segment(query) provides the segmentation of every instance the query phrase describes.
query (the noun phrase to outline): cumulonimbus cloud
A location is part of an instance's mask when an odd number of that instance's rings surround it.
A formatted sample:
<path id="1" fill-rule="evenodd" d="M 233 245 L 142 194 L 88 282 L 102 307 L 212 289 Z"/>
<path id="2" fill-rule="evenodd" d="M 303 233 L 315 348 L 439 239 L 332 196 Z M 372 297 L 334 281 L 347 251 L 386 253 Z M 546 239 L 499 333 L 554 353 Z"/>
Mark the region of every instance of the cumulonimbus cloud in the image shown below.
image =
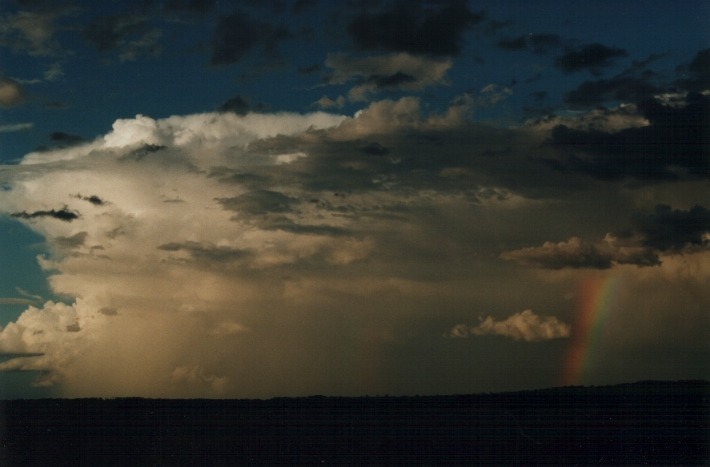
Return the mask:
<path id="1" fill-rule="evenodd" d="M 257 397 L 282 394 L 382 392 L 399 384 L 385 365 L 375 370 L 362 370 L 373 361 L 412 364 L 418 355 L 396 351 L 362 361 L 351 349 L 385 349 L 407 344 L 407 336 L 428 333 L 411 316 L 429 317 L 447 328 L 451 315 L 430 310 L 454 310 L 490 292 L 489 283 L 503 283 L 515 268 L 490 253 L 490 245 L 505 244 L 520 233 L 540 225 L 540 215 L 551 219 L 558 215 L 557 191 L 548 182 L 559 173 L 527 156 L 528 151 L 542 151 L 550 130 L 496 129 L 467 122 L 455 111 L 424 115 L 415 97 L 374 102 L 354 115 L 218 112 L 156 119 L 143 115 L 116 121 L 110 131 L 94 140 L 29 154 L 18 164 L 0 169 L 0 212 L 21 222 L 44 237 L 48 251 L 38 258 L 54 294 L 76 298 L 68 303 L 34 301 L 19 317 L 0 329 L 0 352 L 43 354 L 3 362 L 0 370 L 40 370 L 39 384 L 72 396 L 107 395 Z M 490 333 L 530 340 L 562 337 L 565 327 L 560 322 L 524 312 L 502 321 L 491 318 L 467 329 L 467 334 Z M 617 231 L 616 248 L 631 248 L 633 240 Z M 656 224 L 647 219 L 636 230 Z"/>

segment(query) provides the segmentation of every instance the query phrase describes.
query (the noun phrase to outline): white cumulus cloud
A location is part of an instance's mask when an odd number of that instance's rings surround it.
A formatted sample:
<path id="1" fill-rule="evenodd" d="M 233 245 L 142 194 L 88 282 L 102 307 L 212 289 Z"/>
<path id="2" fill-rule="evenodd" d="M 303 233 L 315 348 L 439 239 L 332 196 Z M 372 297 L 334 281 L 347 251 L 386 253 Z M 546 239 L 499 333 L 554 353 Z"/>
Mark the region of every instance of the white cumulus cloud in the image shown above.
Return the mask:
<path id="1" fill-rule="evenodd" d="M 527 342 L 534 342 L 569 337 L 570 333 L 570 326 L 553 316 L 539 316 L 531 310 L 526 310 L 514 314 L 503 320 L 497 320 L 490 316 L 482 319 L 478 325 L 474 326 L 463 324 L 456 325 L 449 332 L 449 337 L 463 338 L 471 336 L 497 335 L 517 340 L 523 340 Z"/>

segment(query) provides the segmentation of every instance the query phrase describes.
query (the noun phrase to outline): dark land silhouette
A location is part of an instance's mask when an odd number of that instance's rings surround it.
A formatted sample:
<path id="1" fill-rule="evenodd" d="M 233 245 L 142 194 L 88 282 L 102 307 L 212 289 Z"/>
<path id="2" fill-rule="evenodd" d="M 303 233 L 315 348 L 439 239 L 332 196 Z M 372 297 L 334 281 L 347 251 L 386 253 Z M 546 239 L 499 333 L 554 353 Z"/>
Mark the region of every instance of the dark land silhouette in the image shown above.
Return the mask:
<path id="1" fill-rule="evenodd" d="M 84 466 L 115 465 L 228 465 L 263 464 L 296 465 L 326 464 L 349 465 L 536 465 L 615 464 L 710 465 L 710 381 L 647 382 L 598 387 L 570 387 L 492 394 L 396 397 L 336 397 L 276 398 L 267 400 L 153 399 L 134 398 L 13 400 L 0 402 L 0 465 L 61 465 Z"/>

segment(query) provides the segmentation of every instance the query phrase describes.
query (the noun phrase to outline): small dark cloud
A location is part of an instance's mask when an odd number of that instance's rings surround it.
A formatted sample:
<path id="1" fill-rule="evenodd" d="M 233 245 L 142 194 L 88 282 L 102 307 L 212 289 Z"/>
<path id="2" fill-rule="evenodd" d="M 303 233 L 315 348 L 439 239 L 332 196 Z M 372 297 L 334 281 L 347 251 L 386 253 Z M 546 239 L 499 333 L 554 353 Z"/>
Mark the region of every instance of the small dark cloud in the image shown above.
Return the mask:
<path id="1" fill-rule="evenodd" d="M 241 116 L 245 115 L 251 112 L 262 112 L 267 110 L 268 106 L 262 103 L 253 104 L 249 102 L 249 100 L 238 95 L 237 95 L 225 101 L 225 102 L 217 108 L 217 111 L 223 113 L 231 112 Z"/>
<path id="2" fill-rule="evenodd" d="M 132 151 L 124 156 L 122 156 L 120 160 L 126 160 L 139 161 L 152 154 L 158 153 L 168 147 L 164 145 L 146 144 Z"/>
<path id="3" fill-rule="evenodd" d="M 361 151 L 366 154 L 380 156 L 385 155 L 389 153 L 389 149 L 383 146 L 377 142 L 372 142 L 361 148 Z"/>
<path id="4" fill-rule="evenodd" d="M 85 138 L 79 135 L 72 134 L 59 131 L 57 131 L 50 134 L 50 140 L 57 145 L 61 147 L 65 147 L 74 146 L 86 142 Z"/>
<path id="5" fill-rule="evenodd" d="M 396 89 L 403 85 L 411 83 L 415 83 L 419 80 L 412 75 L 401 72 L 398 72 L 394 74 L 385 76 L 381 75 L 374 75 L 367 78 L 366 82 L 374 85 L 381 89 L 386 88 L 394 88 Z"/>
<path id="6" fill-rule="evenodd" d="M 99 313 L 106 316 L 114 316 L 118 315 L 118 311 L 114 308 L 108 307 L 103 307 L 97 311 Z"/>
<path id="7" fill-rule="evenodd" d="M 366 13 L 356 17 L 350 23 L 347 29 L 356 46 L 362 50 L 381 50 L 412 53 L 420 55 L 447 56 L 458 55 L 461 50 L 463 33 L 483 20 L 484 14 L 471 11 L 467 2 L 463 1 L 438 2 L 435 6 L 419 0 L 399 3 L 382 11 L 374 13 Z"/>
<path id="8" fill-rule="evenodd" d="M 59 210 L 51 209 L 53 210 L 42 210 L 30 212 L 25 211 L 12 213 L 11 216 L 22 219 L 32 219 L 46 217 L 54 218 L 62 221 L 69 222 L 79 218 L 79 214 L 73 211 L 67 210 L 69 208 L 65 207 Z"/>
<path id="9" fill-rule="evenodd" d="M 129 37 L 143 36 L 148 33 L 151 29 L 148 19 L 144 16 L 136 14 L 130 14 L 128 15 L 116 15 L 101 17 L 97 18 L 87 25 L 83 32 L 87 41 L 94 45 L 99 52 L 105 52 L 116 49 L 126 44 Z"/>
<path id="10" fill-rule="evenodd" d="M 249 52 L 253 49 L 260 46 L 269 55 L 275 55 L 278 43 L 289 37 L 288 30 L 282 26 L 274 26 L 251 17 L 246 13 L 238 11 L 230 15 L 221 17 L 217 23 L 212 41 L 212 52 L 211 61 L 212 65 L 224 65 L 238 62 Z"/>
<path id="11" fill-rule="evenodd" d="M 497 42 L 498 47 L 507 50 L 514 51 L 525 50 L 527 45 L 526 38 L 525 36 L 521 36 L 514 38 L 503 38 Z"/>
<path id="12" fill-rule="evenodd" d="M 248 101 L 241 97 L 237 95 L 229 99 L 217 108 L 218 112 L 227 113 L 225 112 L 230 112 L 234 113 L 238 115 L 245 115 L 250 112 L 251 106 Z"/>
<path id="13" fill-rule="evenodd" d="M 263 219 L 259 224 L 259 228 L 266 230 L 277 230 L 300 235 L 338 236 L 344 236 L 351 233 L 347 230 L 339 227 L 327 225 L 301 224 L 294 221 L 284 216 L 273 216 Z"/>
<path id="14" fill-rule="evenodd" d="M 105 204 L 105 201 L 103 200 L 99 197 L 95 195 L 92 195 L 88 197 L 82 197 L 83 200 L 87 201 L 96 206 L 101 206 Z"/>
<path id="15" fill-rule="evenodd" d="M 291 212 L 298 200 L 279 192 L 268 190 L 254 190 L 238 196 L 230 198 L 220 198 L 218 200 L 225 209 L 239 213 L 245 213 L 251 215 L 261 215 L 271 213 L 278 213 Z"/>
<path id="16" fill-rule="evenodd" d="M 497 42 L 498 47 L 506 50 L 513 51 L 531 50 L 536 53 L 540 54 L 549 52 L 562 46 L 563 42 L 560 36 L 556 34 L 542 33 L 536 34 L 527 34 L 512 38 L 503 38 Z"/>
<path id="17" fill-rule="evenodd" d="M 310 74 L 317 73 L 321 70 L 321 65 L 317 63 L 311 65 L 298 68 L 298 73 L 304 75 Z"/>
<path id="18" fill-rule="evenodd" d="M 79 324 L 77 323 L 73 323 L 66 326 L 66 331 L 74 333 L 82 331 L 81 330 L 81 328 Z"/>
<path id="19" fill-rule="evenodd" d="M 610 47 L 597 43 L 593 43 L 569 49 L 555 60 L 555 65 L 565 72 L 576 72 L 586 70 L 599 75 L 601 68 L 611 66 L 613 58 L 625 57 L 629 54 L 623 49 Z"/>
<path id="20" fill-rule="evenodd" d="M 226 246 L 219 246 L 208 243 L 202 243 L 190 241 L 184 242 L 174 242 L 163 244 L 158 247 L 159 250 L 170 252 L 176 252 L 183 251 L 188 253 L 193 259 L 206 261 L 208 263 L 218 262 L 219 263 L 230 262 L 242 259 L 253 255 L 250 251 L 242 249 L 238 249 Z"/>
<path id="21" fill-rule="evenodd" d="M 89 233 L 85 232 L 80 232 L 74 235 L 63 237 L 56 237 L 54 240 L 55 244 L 63 248 L 71 249 L 79 247 L 84 245 Z"/>
<path id="22" fill-rule="evenodd" d="M 618 180 L 628 178 L 644 180 L 672 180 L 691 177 L 710 177 L 710 135 L 708 131 L 710 116 L 710 97 L 695 93 L 688 93 L 685 105 L 667 105 L 653 98 L 638 104 L 639 110 L 650 123 L 646 126 L 624 129 L 613 133 L 599 130 L 577 130 L 561 125 L 553 129 L 551 141 L 552 145 L 563 151 L 563 165 L 568 169 L 582 172 L 603 180 Z"/>

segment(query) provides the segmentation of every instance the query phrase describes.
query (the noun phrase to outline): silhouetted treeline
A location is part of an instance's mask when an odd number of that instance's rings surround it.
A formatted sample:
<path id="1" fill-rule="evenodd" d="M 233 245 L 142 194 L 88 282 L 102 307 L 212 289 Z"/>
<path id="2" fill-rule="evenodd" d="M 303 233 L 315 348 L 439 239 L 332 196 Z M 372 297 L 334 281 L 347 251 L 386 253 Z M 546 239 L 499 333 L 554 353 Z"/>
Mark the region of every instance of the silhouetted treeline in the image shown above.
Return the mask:
<path id="1" fill-rule="evenodd" d="M 256 464 L 307 465 L 311 464 L 444 465 L 628 464 L 704 465 L 710 462 L 710 383 L 702 381 L 646 382 L 604 387 L 573 387 L 495 394 L 412 397 L 337 397 L 279 398 L 267 400 L 167 400 L 132 398 L 110 399 L 50 399 L 5 401 L 0 404 L 0 465 L 61 465 L 84 466 L 113 465 L 233 465 Z"/>

